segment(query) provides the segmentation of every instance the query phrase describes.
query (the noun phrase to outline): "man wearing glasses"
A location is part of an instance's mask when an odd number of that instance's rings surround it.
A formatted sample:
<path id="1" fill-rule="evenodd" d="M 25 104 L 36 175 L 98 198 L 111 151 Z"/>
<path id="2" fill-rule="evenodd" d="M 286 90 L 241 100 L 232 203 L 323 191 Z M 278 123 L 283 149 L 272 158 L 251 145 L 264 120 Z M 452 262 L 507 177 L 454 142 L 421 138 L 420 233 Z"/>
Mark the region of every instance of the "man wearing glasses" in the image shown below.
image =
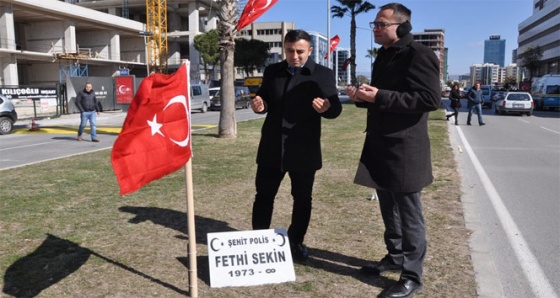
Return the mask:
<path id="1" fill-rule="evenodd" d="M 367 108 L 366 136 L 357 173 L 354 182 L 377 190 L 382 218 L 385 226 L 384 239 L 388 252 L 380 261 L 362 267 L 361 272 L 365 274 L 376 275 L 386 271 L 401 271 L 399 282 L 382 292 L 379 297 L 403 298 L 410 297 L 422 288 L 423 263 L 427 245 L 421 200 L 421 190 L 433 181 L 427 124 L 429 112 L 439 109 L 440 100 L 439 62 L 435 54 L 427 47 L 413 41 L 410 21 L 411 11 L 400 3 L 391 3 L 381 7 L 374 21 L 370 23 L 374 33 L 375 42 L 382 46 L 373 65 L 371 85 L 363 84 L 358 87 L 350 86 L 346 88 L 346 92 L 358 107 Z"/>

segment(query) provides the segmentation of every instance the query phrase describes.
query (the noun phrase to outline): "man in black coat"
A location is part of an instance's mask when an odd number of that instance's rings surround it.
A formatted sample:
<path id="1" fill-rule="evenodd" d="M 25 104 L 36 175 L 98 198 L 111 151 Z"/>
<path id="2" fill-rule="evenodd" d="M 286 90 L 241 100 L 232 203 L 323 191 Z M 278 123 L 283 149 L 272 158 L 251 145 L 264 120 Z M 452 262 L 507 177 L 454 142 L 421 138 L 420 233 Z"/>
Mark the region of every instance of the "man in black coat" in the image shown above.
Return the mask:
<path id="1" fill-rule="evenodd" d="M 303 30 L 293 30 L 288 32 L 284 38 L 284 48 L 287 60 L 269 66 L 265 69 L 261 86 L 251 105 L 253 112 L 267 114 L 262 128 L 257 157 L 256 194 L 253 206 L 252 223 L 253 229 L 270 229 L 274 200 L 282 180 L 287 172 L 291 181 L 293 202 L 292 220 L 288 232 L 293 258 L 304 261 L 308 258 L 308 251 L 303 242 L 310 220 L 312 205 L 312 191 L 316 171 L 322 167 L 322 162 L 320 138 L 321 132 L 321 118 L 333 119 L 339 116 L 342 110 L 333 70 L 317 64 L 309 58 L 312 50 L 310 35 Z"/>
<path id="2" fill-rule="evenodd" d="M 370 23 L 373 30 L 376 43 L 382 44 L 373 66 L 371 84 L 347 88 L 347 93 L 357 106 L 368 108 L 366 137 L 355 182 L 377 189 L 381 212 L 385 227 L 384 239 L 388 253 L 380 262 L 362 267 L 362 273 L 377 275 L 384 271 L 402 271 L 399 282 L 383 292 L 379 297 L 410 297 L 422 287 L 422 267 L 427 245 L 420 196 L 422 189 L 433 181 L 429 138 L 427 126 L 429 112 L 438 109 L 440 101 L 439 61 L 432 50 L 414 41 L 410 31 L 410 10 L 401 4 L 391 3 L 381 7 L 374 22 Z"/>
<path id="3" fill-rule="evenodd" d="M 82 135 L 88 120 L 90 124 L 90 128 L 91 140 L 93 142 L 99 142 L 96 132 L 96 117 L 99 113 L 98 101 L 97 101 L 95 93 L 93 89 L 92 83 L 88 82 L 85 85 L 84 89 L 78 92 L 76 98 L 76 105 L 80 112 L 81 118 L 80 124 L 79 126 L 77 140 L 82 142 Z"/>

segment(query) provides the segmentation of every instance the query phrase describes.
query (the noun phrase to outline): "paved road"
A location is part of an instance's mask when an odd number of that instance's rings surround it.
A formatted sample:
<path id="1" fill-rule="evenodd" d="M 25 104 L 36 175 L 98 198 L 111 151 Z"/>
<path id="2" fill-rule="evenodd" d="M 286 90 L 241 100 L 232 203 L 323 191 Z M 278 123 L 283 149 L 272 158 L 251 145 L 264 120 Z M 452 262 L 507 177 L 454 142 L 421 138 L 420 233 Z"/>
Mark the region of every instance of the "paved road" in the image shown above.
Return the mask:
<path id="1" fill-rule="evenodd" d="M 451 142 L 459 165 L 464 193 L 463 202 L 467 227 L 473 230 L 471 244 L 480 297 L 558 297 L 560 290 L 560 198 L 560 113 L 536 111 L 532 117 L 522 117 L 515 115 L 497 116 L 490 110 L 484 109 L 486 126 L 480 127 L 473 119 L 473 126 L 466 126 L 466 111 L 459 115 L 460 126 L 450 125 Z"/>
<path id="2" fill-rule="evenodd" d="M 84 141 L 76 142 L 77 127 L 80 121 L 79 114 L 64 115 L 60 118 L 36 120 L 36 124 L 41 128 L 37 131 L 29 131 L 31 120 L 23 120 L 18 122 L 12 134 L 1 136 L 0 141 L 0 170 L 8 169 L 79 154 L 111 148 L 121 129 L 127 113 L 117 112 L 104 112 L 97 117 L 97 130 L 101 143 L 90 143 L 88 134 L 84 134 Z M 217 128 L 219 121 L 219 112 L 200 113 L 195 111 L 192 115 L 192 130 Z M 236 121 L 243 121 L 263 116 L 254 113 L 251 109 L 236 110 Z"/>
<path id="3" fill-rule="evenodd" d="M 84 134 L 84 141 L 80 142 L 75 141 L 79 121 L 79 114 L 64 115 L 58 118 L 37 120 L 36 124 L 40 127 L 40 131 L 29 131 L 31 120 L 22 120 L 17 122 L 13 134 L 0 136 L 0 170 L 8 169 L 84 153 L 111 148 L 121 129 L 127 113 L 117 112 L 103 112 L 97 118 L 97 127 L 100 143 L 93 143 L 89 141 L 89 135 Z M 192 130 L 211 129 L 218 126 L 220 113 L 216 111 L 211 111 L 204 113 L 192 111 Z M 238 109 L 236 113 L 236 120 L 240 122 L 265 116 L 256 114 L 250 109 Z M 340 96 L 341 101 L 348 101 L 348 96 Z M 86 127 L 86 133 L 90 129 Z"/>

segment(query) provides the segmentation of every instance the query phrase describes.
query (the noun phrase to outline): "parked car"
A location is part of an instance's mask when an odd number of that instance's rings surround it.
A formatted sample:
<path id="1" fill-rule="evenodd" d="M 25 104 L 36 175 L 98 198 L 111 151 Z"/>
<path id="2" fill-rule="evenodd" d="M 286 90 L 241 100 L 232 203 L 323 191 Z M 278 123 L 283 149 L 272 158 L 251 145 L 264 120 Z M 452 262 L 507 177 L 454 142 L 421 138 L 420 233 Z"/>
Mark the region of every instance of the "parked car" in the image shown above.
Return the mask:
<path id="1" fill-rule="evenodd" d="M 484 107 L 492 108 L 492 86 L 488 85 L 481 85 L 480 88 L 482 91 L 483 102 L 481 103 L 483 108 Z"/>
<path id="2" fill-rule="evenodd" d="M 524 92 L 508 92 L 503 95 L 499 97 L 495 103 L 495 113 L 499 114 L 513 113 L 526 114 L 531 117 L 534 107 L 534 103 L 531 94 Z"/>
<path id="3" fill-rule="evenodd" d="M 213 87 L 209 88 L 209 90 L 210 99 L 211 101 L 213 97 L 219 92 L 220 88 L 221 87 Z"/>
<path id="4" fill-rule="evenodd" d="M 492 95 L 492 101 L 495 102 L 502 97 L 508 92 L 506 91 L 498 90 L 500 91 L 494 91 Z"/>
<path id="5" fill-rule="evenodd" d="M 560 75 L 556 74 L 549 74 L 539 78 L 535 79 L 534 83 L 533 83 L 531 92 L 535 103 L 535 109 L 540 110 L 549 110 L 560 109 Z"/>
<path id="6" fill-rule="evenodd" d="M 240 86 L 235 86 L 235 109 L 241 108 L 246 109 L 250 107 L 251 98 L 248 87 Z M 221 93 L 222 92 L 218 91 L 211 100 L 210 105 L 210 110 L 221 110 Z"/>
<path id="7" fill-rule="evenodd" d="M 461 98 L 467 98 L 468 91 L 470 90 L 470 86 L 469 88 L 464 87 L 466 88 L 464 88 L 461 90 L 460 91 Z"/>
<path id="8" fill-rule="evenodd" d="M 200 110 L 203 114 L 207 111 L 210 104 L 210 95 L 208 85 L 202 84 L 191 84 L 190 92 L 191 100 L 191 110 Z"/>
<path id="9" fill-rule="evenodd" d="M 15 110 L 14 106 L 10 100 L 4 95 L 0 95 L 0 135 L 10 134 L 12 132 L 14 123 L 16 123 L 18 118 L 17 112 Z"/>

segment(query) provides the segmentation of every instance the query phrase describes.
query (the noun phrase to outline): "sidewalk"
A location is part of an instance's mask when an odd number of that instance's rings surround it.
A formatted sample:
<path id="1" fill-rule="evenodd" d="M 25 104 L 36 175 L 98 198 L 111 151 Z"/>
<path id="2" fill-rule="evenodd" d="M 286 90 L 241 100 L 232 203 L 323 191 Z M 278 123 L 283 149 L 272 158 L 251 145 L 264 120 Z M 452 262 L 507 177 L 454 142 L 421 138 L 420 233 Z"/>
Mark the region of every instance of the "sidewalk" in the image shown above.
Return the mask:
<path id="1" fill-rule="evenodd" d="M 75 126 L 77 127 L 80 123 L 80 113 L 75 113 L 73 114 L 66 114 L 59 117 L 51 118 L 39 118 L 34 121 L 40 127 L 65 126 Z M 116 111 L 105 111 L 97 115 L 97 126 L 109 126 L 122 127 L 123 122 L 126 117 L 127 113 L 120 110 Z M 31 127 L 32 122 L 32 118 L 26 118 L 24 119 L 20 119 L 15 123 L 14 128 Z"/>

